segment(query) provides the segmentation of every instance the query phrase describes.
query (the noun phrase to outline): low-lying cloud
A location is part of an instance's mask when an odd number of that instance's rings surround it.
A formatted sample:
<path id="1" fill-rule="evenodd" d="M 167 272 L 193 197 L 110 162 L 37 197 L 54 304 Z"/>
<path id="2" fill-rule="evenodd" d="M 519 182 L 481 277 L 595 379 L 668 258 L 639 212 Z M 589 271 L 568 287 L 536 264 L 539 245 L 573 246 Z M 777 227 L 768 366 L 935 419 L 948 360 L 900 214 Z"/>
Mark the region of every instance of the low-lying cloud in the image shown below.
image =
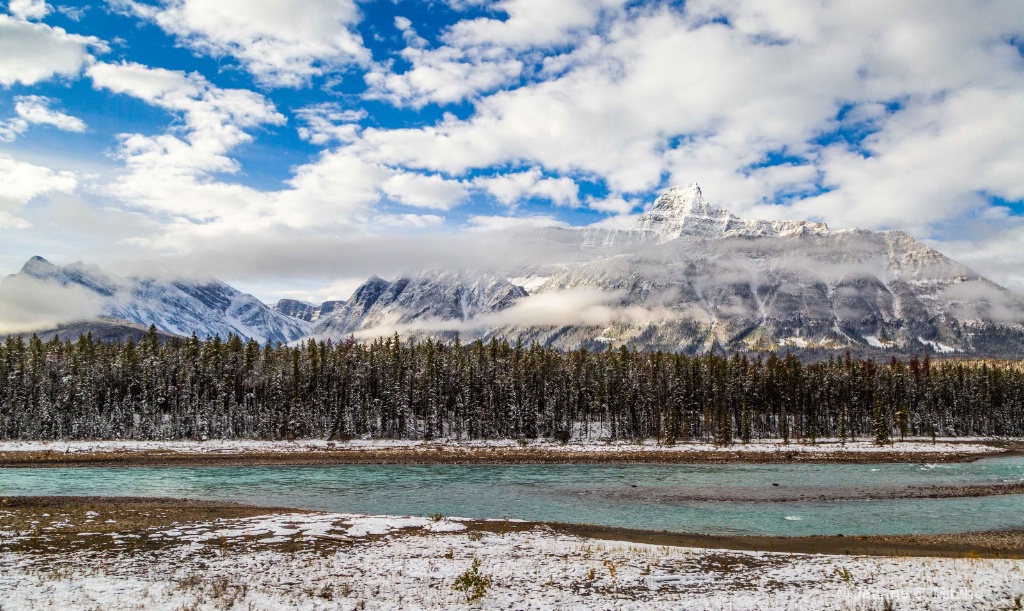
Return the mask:
<path id="1" fill-rule="evenodd" d="M 662 307 L 652 308 L 634 305 L 621 305 L 626 291 L 604 290 L 593 287 L 579 287 L 543 292 L 523 298 L 510 307 L 497 312 L 490 312 L 464 320 L 449 320 L 429 318 L 408 323 L 384 324 L 355 333 L 356 339 L 367 339 L 391 335 L 395 333 L 402 335 L 419 332 L 445 332 L 474 333 L 507 327 L 603 326 L 618 323 L 644 323 L 663 322 L 680 318 L 681 312 Z"/>
<path id="2" fill-rule="evenodd" d="M 100 296 L 80 286 L 63 286 L 57 282 L 37 279 L 29 276 L 16 275 L 5 278 L 0 284 L 0 334 L 30 333 L 36 331 L 51 329 L 63 324 L 95 319 L 99 316 L 103 303 Z"/>

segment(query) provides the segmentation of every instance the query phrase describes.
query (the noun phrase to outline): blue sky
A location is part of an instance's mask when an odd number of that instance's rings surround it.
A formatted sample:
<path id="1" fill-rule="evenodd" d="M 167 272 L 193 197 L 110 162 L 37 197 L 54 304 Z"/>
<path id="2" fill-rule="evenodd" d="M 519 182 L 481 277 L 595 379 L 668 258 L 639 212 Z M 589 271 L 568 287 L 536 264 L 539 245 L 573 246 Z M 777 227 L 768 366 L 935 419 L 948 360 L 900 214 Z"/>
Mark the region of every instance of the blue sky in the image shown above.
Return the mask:
<path id="1" fill-rule="evenodd" d="M 0 271 L 14 272 L 34 253 L 61 263 L 82 259 L 126 273 L 211 273 L 269 300 L 287 296 L 316 300 L 342 296 L 370 273 L 385 275 L 432 263 L 431 250 L 455 251 L 481 232 L 547 224 L 624 226 L 672 184 L 698 182 L 711 202 L 744 217 L 812 219 L 840 228 L 904 229 L 1013 288 L 1024 289 L 1024 45 L 1024 13 L 1016 1 L 938 2 L 692 0 L 688 2 L 632 2 L 625 0 L 435 0 L 431 1 L 279 0 L 96 0 L 89 4 L 12 0 L 0 6 Z"/>

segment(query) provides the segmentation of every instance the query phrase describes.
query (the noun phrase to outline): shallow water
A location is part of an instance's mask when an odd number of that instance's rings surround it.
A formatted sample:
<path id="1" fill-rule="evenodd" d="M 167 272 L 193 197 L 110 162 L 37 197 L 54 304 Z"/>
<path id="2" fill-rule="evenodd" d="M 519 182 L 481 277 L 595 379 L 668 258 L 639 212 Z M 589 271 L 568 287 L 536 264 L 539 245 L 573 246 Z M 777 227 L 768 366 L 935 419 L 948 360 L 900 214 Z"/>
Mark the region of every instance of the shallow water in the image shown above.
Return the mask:
<path id="1" fill-rule="evenodd" d="M 680 496 L 723 494 L 748 497 L 785 491 L 810 496 L 826 491 L 859 492 L 917 486 L 1024 482 L 1024 457 L 986 459 L 964 464 L 800 465 L 544 465 L 413 466 L 367 465 L 169 468 L 156 467 L 0 469 L 0 495 L 66 495 L 153 496 L 235 501 L 251 504 L 359 513 L 424 515 L 433 513 L 478 518 L 513 518 L 711 534 L 798 535 L 936 533 L 1024 527 L 1024 494 L 980 498 L 777 502 L 679 501 Z"/>

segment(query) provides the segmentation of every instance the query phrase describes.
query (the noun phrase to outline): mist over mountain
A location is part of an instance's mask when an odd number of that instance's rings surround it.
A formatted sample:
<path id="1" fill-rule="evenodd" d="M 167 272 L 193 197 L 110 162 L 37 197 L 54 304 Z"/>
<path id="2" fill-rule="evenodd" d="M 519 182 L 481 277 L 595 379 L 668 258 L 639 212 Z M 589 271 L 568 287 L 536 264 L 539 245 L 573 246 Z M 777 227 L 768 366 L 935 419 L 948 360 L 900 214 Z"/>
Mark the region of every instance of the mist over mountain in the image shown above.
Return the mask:
<path id="1" fill-rule="evenodd" d="M 832 230 L 820 222 L 745 220 L 708 204 L 697 184 L 670 189 L 627 230 L 546 227 L 516 234 L 511 238 L 525 250 L 544 248 L 551 244 L 578 255 L 563 263 L 519 264 L 503 271 L 429 271 L 388 281 L 373 277 L 331 315 L 318 319 L 311 333 L 316 338 L 366 338 L 397 333 L 417 336 L 519 339 L 567 349 L 625 346 L 702 353 L 710 350 L 849 349 L 899 353 L 930 352 L 1002 356 L 1024 355 L 1024 299 L 900 231 Z"/>
<path id="2" fill-rule="evenodd" d="M 745 220 L 707 202 L 697 184 L 669 189 L 627 229 L 546 227 L 502 232 L 503 248 L 548 256 L 510 258 L 506 266 L 421 271 L 389 279 L 372 276 L 348 299 L 314 304 L 286 298 L 272 307 L 221 282 L 123 278 L 82 262 L 60 267 L 36 256 L 0 285 L 0 292 L 42 290 L 48 300 L 73 303 L 51 326 L 100 317 L 116 318 L 179 335 L 237 335 L 263 342 L 292 342 L 303 339 L 367 339 L 394 334 L 452 340 L 500 337 L 568 349 L 628 347 L 702 353 L 710 351 L 853 351 L 885 354 L 934 353 L 955 355 L 1018 357 L 1024 353 L 1024 299 L 900 231 L 832 230 L 820 222 Z M 60 300 L 53 291 L 68 291 Z"/>
<path id="3" fill-rule="evenodd" d="M 56 300 L 80 300 L 89 304 L 87 309 L 71 309 L 63 314 L 64 320 L 47 319 L 44 323 L 64 324 L 104 318 L 125 321 L 146 327 L 154 325 L 163 332 L 187 336 L 195 333 L 202 338 L 219 334 L 222 338 L 232 334 L 263 343 L 269 341 L 289 342 L 304 336 L 310 328 L 304 321 L 278 313 L 254 297 L 216 280 L 193 281 L 122 277 L 110 273 L 96 266 L 82 263 L 58 266 L 39 256 L 30 259 L 19 273 L 6 277 L 0 285 L 0 294 L 16 290 L 29 302 L 40 302 L 39 295 Z M 37 325 L 8 331 L 40 331 L 46 328 Z"/>

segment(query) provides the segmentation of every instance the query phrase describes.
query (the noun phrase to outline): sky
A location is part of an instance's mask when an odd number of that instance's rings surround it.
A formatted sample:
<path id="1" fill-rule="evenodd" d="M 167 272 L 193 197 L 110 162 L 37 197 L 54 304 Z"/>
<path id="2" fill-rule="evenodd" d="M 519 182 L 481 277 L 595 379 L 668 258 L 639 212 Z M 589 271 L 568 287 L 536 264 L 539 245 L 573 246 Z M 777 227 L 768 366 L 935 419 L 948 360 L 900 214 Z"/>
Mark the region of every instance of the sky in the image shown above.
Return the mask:
<path id="1" fill-rule="evenodd" d="M 747 218 L 816 220 L 835 228 L 902 229 L 1016 291 L 1024 291 L 1024 13 L 1019 0 L 794 0 L 783 3 L 746 0 L 638 2 L 626 0 L 303 0 L 93 0 L 90 4 L 0 0 L 0 274 L 15 272 L 33 254 L 63 264 L 82 259 L 121 273 L 212 275 L 270 302 L 286 296 L 315 302 L 345 297 L 371 273 L 385 276 L 427 265 L 471 265 L 486 247 L 488 231 L 549 225 L 623 227 L 671 185 L 699 183 L 708 201 Z"/>

